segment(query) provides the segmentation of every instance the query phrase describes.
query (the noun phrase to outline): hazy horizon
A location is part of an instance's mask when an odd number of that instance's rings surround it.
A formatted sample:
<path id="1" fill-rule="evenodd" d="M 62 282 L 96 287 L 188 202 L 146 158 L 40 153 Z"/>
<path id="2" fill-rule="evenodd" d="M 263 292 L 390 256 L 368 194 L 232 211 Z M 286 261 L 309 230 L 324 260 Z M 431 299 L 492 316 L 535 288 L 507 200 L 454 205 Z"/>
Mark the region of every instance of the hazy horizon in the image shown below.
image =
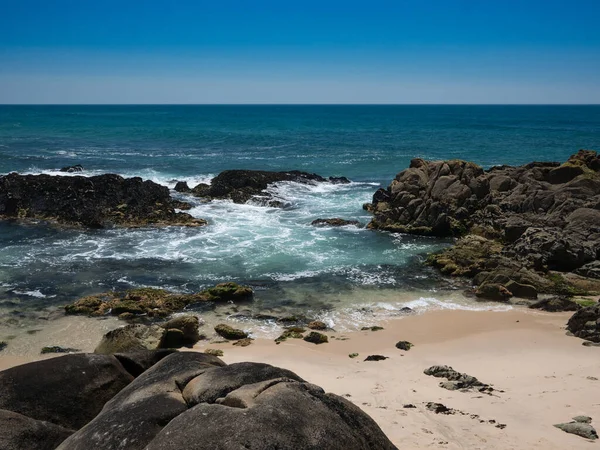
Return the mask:
<path id="1" fill-rule="evenodd" d="M 595 31 L 600 14 L 600 1 L 580 0 L 478 2 L 469 0 L 419 2 L 415 0 L 369 2 L 345 1 L 285 3 L 269 0 L 250 3 L 239 1 L 181 1 L 173 4 L 158 0 L 98 3 L 57 0 L 51 4 L 37 0 L 23 0 L 0 5 L 0 104 L 439 104 L 600 104 L 600 34 Z"/>

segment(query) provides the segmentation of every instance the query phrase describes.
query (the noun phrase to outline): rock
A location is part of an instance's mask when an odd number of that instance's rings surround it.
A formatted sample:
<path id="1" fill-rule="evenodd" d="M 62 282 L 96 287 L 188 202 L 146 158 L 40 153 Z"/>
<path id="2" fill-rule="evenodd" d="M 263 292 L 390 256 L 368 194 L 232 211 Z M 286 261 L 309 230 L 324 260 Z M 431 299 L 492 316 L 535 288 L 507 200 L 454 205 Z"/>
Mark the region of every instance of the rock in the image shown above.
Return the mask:
<path id="1" fill-rule="evenodd" d="M 11 411 L 36 420 L 49 422 L 74 431 L 82 427 L 99 413 L 107 402 L 133 380 L 133 376 L 127 372 L 114 356 L 87 354 L 72 354 L 17 366 L 0 372 L 0 409 Z"/>
<path id="2" fill-rule="evenodd" d="M 582 342 L 582 345 L 588 347 L 600 347 L 600 343 L 598 343 L 590 341 L 586 341 Z"/>
<path id="3" fill-rule="evenodd" d="M 380 326 L 366 326 L 361 328 L 361 331 L 379 331 L 384 330 L 384 328 Z"/>
<path id="4" fill-rule="evenodd" d="M 595 304 L 597 305 L 581 308 L 572 315 L 567 324 L 567 330 L 577 337 L 600 344 L 600 304 Z"/>
<path id="5" fill-rule="evenodd" d="M 507 301 L 511 296 L 512 298 L 512 293 L 502 285 L 494 283 L 485 283 L 476 290 L 475 295 L 479 298 L 487 300 L 500 301 Z"/>
<path id="6" fill-rule="evenodd" d="M 289 338 L 297 339 L 301 339 L 304 337 L 302 333 L 306 331 L 304 328 L 298 327 L 291 327 L 287 329 L 279 336 L 279 337 L 275 339 L 276 344 L 278 344 L 288 339 Z"/>
<path id="7" fill-rule="evenodd" d="M 356 220 L 347 220 L 339 218 L 332 218 L 328 219 L 317 219 L 312 221 L 310 225 L 321 227 L 327 226 L 336 227 L 352 225 L 356 226 L 360 225 L 360 222 Z"/>
<path id="8" fill-rule="evenodd" d="M 104 228 L 113 226 L 134 227 L 157 225 L 188 226 L 201 226 L 206 224 L 205 220 L 195 218 L 186 213 L 176 212 L 167 187 L 139 178 L 124 178 L 118 175 L 110 174 L 88 177 L 78 176 L 20 175 L 16 173 L 0 176 L 0 219 L 36 219 L 89 228 Z"/>
<path id="9" fill-rule="evenodd" d="M 114 356 L 121 364 L 132 376 L 136 377 L 140 375 L 165 357 L 177 351 L 169 348 L 165 349 L 151 350 L 142 350 L 125 353 L 115 353 Z"/>
<path id="10" fill-rule="evenodd" d="M 60 169 L 60 172 L 74 173 L 77 172 L 83 172 L 84 169 L 82 165 L 76 164 L 78 165 L 71 166 L 67 166 Z"/>
<path id="11" fill-rule="evenodd" d="M 219 357 L 223 356 L 224 354 L 223 350 L 219 349 L 207 349 L 203 352 L 206 354 L 214 356 Z"/>
<path id="12" fill-rule="evenodd" d="M 506 284 L 504 285 L 507 290 L 511 292 L 515 296 L 520 298 L 531 299 L 537 299 L 538 295 L 537 289 L 533 285 L 522 284 L 512 280 L 511 280 Z"/>
<path id="13" fill-rule="evenodd" d="M 328 337 L 325 335 L 321 333 L 315 331 L 311 331 L 307 336 L 304 336 L 303 340 L 310 343 L 317 344 L 328 343 Z"/>
<path id="14" fill-rule="evenodd" d="M 390 358 L 382 355 L 381 355 L 370 355 L 363 361 L 380 361 Z"/>
<path id="15" fill-rule="evenodd" d="M 252 338 L 244 338 L 233 343 L 234 347 L 235 346 L 245 347 L 251 345 L 253 340 Z"/>
<path id="16" fill-rule="evenodd" d="M 226 339 L 233 340 L 237 340 L 244 339 L 248 337 L 248 333 L 244 332 L 243 330 L 237 329 L 225 324 L 219 324 L 213 328 L 218 334 Z"/>
<path id="17" fill-rule="evenodd" d="M 416 406 L 412 404 L 405 404 L 404 403 L 403 408 L 412 409 L 416 408 Z"/>
<path id="18" fill-rule="evenodd" d="M 216 357 L 205 354 L 193 352 L 176 352 L 165 357 L 137 378 L 113 397 L 92 421 L 65 440 L 58 448 L 62 450 L 85 450 L 89 449 L 100 450 L 109 450 L 126 447 L 128 450 L 143 449 L 162 429 L 171 420 L 188 409 L 181 392 L 191 380 L 205 372 L 226 365 Z"/>
<path id="19" fill-rule="evenodd" d="M 187 193 L 191 192 L 191 188 L 188 186 L 187 182 L 183 181 L 178 181 L 173 189 L 177 192 L 183 193 Z"/>
<path id="20" fill-rule="evenodd" d="M 594 440 L 599 439 L 596 431 L 593 426 L 589 423 L 574 421 L 573 422 L 556 424 L 554 426 L 568 433 L 577 435 L 584 438 Z"/>
<path id="21" fill-rule="evenodd" d="M 46 450 L 54 450 L 63 441 L 75 431 L 44 421 L 37 420 L 9 411 L 0 409 L 0 448 L 4 450 L 23 450 L 27 449 Z"/>
<path id="22" fill-rule="evenodd" d="M 592 418 L 588 416 L 584 416 L 583 415 L 579 416 L 573 417 L 573 419 L 575 422 L 584 423 L 590 423 L 592 422 Z"/>
<path id="23" fill-rule="evenodd" d="M 348 184 L 352 182 L 347 178 L 342 176 L 343 177 L 333 177 L 331 176 L 327 179 L 333 184 Z"/>
<path id="24" fill-rule="evenodd" d="M 466 236 L 450 248 L 428 258 L 428 263 L 440 269 L 444 274 L 469 277 L 507 275 L 503 282 L 487 280 L 488 282 L 501 284 L 517 297 L 534 298 L 537 293 L 574 294 L 571 284 L 557 284 L 547 277 L 548 271 L 575 272 L 583 276 L 599 279 L 600 267 L 600 174 L 598 153 L 582 149 L 563 164 L 534 162 L 520 167 L 500 166 L 485 171 L 477 165 L 460 160 L 436 161 L 412 160 L 409 168 L 399 173 L 387 188 L 376 191 L 370 204 L 363 207 L 374 215 L 367 228 L 396 232 L 444 237 L 453 236 Z M 594 285 L 588 292 L 600 292 L 600 286 Z"/>
<path id="25" fill-rule="evenodd" d="M 426 408 L 436 414 L 441 414 L 450 415 L 455 413 L 455 410 L 452 409 L 440 403 L 430 402 L 426 403 Z"/>
<path id="26" fill-rule="evenodd" d="M 0 351 L 4 350 L 8 345 L 7 342 L 3 341 L 0 341 Z"/>
<path id="27" fill-rule="evenodd" d="M 230 282 L 219 284 L 213 287 L 194 294 L 186 294 L 172 293 L 161 289 L 149 288 L 141 288 L 133 289 L 122 292 L 110 292 L 84 297 L 65 307 L 66 314 L 82 314 L 90 316 L 116 315 L 120 318 L 129 319 L 142 315 L 146 317 L 166 317 L 175 312 L 179 311 L 192 304 L 209 302 L 218 303 L 251 301 L 253 297 L 253 290 L 249 287 Z"/>
<path id="28" fill-rule="evenodd" d="M 161 326 L 168 331 L 175 330 L 179 331 L 181 334 L 181 338 L 174 342 L 179 345 L 170 346 L 164 345 L 166 347 L 178 348 L 184 346 L 192 346 L 202 338 L 199 332 L 200 321 L 197 316 L 187 314 L 175 317 Z"/>
<path id="29" fill-rule="evenodd" d="M 481 382 L 475 377 L 455 371 L 452 367 L 443 365 L 444 366 L 432 366 L 423 372 L 427 375 L 439 378 L 445 378 L 449 381 L 440 383 L 440 387 L 450 390 L 457 390 L 466 391 L 471 389 L 486 393 L 494 391 L 493 387 L 487 384 Z"/>
<path id="30" fill-rule="evenodd" d="M 116 353 L 133 352 L 144 350 L 155 350 L 160 348 L 167 330 L 156 325 L 131 324 L 106 333 L 94 351 L 94 353 L 107 355 Z"/>
<path id="31" fill-rule="evenodd" d="M 289 181 L 306 184 L 332 182 L 318 175 L 299 171 L 281 172 L 276 172 L 245 170 L 227 170 L 212 179 L 210 186 L 206 185 L 200 185 L 191 190 L 195 196 L 211 199 L 229 199 L 236 203 L 242 204 L 252 200 L 266 206 L 283 207 L 286 203 L 277 199 L 269 192 L 265 191 L 269 186 L 278 182 Z"/>
<path id="32" fill-rule="evenodd" d="M 401 350 L 408 351 L 413 347 L 413 344 L 407 341 L 400 341 L 396 343 L 395 347 Z"/>
<path id="33" fill-rule="evenodd" d="M 41 354 L 60 353 L 74 353 L 81 352 L 81 350 L 77 349 L 59 346 L 46 346 L 41 349 Z"/>
<path id="34" fill-rule="evenodd" d="M 313 321 L 309 323 L 308 323 L 307 327 L 310 329 L 317 330 L 325 330 L 329 327 L 323 322 L 321 321 Z"/>
<path id="35" fill-rule="evenodd" d="M 357 353 L 351 353 L 347 356 L 349 356 L 349 358 L 353 359 L 359 356 L 359 354 Z"/>
<path id="36" fill-rule="evenodd" d="M 530 305 L 529 304 L 529 308 L 543 310 L 548 312 L 577 311 L 582 307 L 580 305 L 568 298 L 564 296 L 555 296 L 540 300 Z"/>

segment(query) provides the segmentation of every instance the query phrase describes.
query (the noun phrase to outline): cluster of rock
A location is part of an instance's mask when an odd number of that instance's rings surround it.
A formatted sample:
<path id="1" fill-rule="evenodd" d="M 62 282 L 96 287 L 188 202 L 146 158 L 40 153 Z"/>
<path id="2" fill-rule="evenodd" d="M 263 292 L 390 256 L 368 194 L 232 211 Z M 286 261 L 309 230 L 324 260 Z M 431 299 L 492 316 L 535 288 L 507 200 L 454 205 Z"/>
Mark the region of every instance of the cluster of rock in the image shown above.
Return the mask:
<path id="1" fill-rule="evenodd" d="M 276 207 L 283 207 L 287 204 L 280 199 L 276 199 L 272 194 L 265 190 L 271 185 L 279 182 L 288 181 L 306 184 L 323 183 L 345 184 L 350 182 L 346 177 L 333 177 L 325 178 L 319 175 L 300 171 L 279 172 L 244 170 L 227 170 L 212 179 L 210 185 L 203 183 L 191 188 L 184 182 L 178 182 L 174 189 L 179 192 L 190 193 L 198 197 L 206 199 L 228 199 L 240 204 L 246 203 L 251 200 L 262 205 Z"/>
<path id="2" fill-rule="evenodd" d="M 259 363 L 240 363 L 228 365 L 216 357 L 202 353 L 163 351 L 110 355 L 74 354 L 14 367 L 0 373 L 0 448 L 11 449 L 35 448 L 41 450 L 109 449 L 126 448 L 130 450 L 145 449 L 267 448 L 288 449 L 396 449 L 371 418 L 350 402 L 303 380 L 291 371 Z"/>
<path id="3" fill-rule="evenodd" d="M 77 176 L 24 175 L 11 173 L 0 177 L 0 219 L 34 219 L 90 228 L 104 228 L 114 226 L 131 227 L 152 226 L 198 226 L 205 225 L 206 221 L 197 219 L 186 213 L 176 211 L 176 209 L 189 209 L 189 204 L 175 200 L 170 197 L 169 189 L 151 181 L 143 181 L 140 177 L 124 178 L 118 175 L 110 174 L 89 177 Z"/>
<path id="4" fill-rule="evenodd" d="M 445 237 L 462 237 L 453 248 L 430 258 L 429 262 L 449 275 L 473 277 L 476 286 L 493 285 L 478 292 L 481 297 L 504 300 L 512 295 L 535 298 L 538 292 L 572 294 L 578 291 L 600 291 L 600 203 L 600 158 L 595 151 L 581 150 L 563 164 L 534 162 L 520 167 L 498 166 L 485 171 L 474 163 L 458 160 L 429 162 L 419 159 L 412 160 L 409 168 L 399 173 L 387 189 L 377 190 L 371 203 L 363 206 L 374 214 L 369 228 L 388 231 Z M 548 276 L 549 271 L 570 272 L 597 280 L 582 280 L 571 273 L 567 279 L 559 274 Z"/>
<path id="5" fill-rule="evenodd" d="M 233 282 L 226 282 L 194 294 L 185 294 L 173 293 L 162 289 L 150 288 L 140 288 L 119 292 L 112 291 L 85 297 L 64 307 L 67 314 L 79 314 L 93 316 L 115 315 L 122 319 L 131 320 L 139 317 L 158 318 L 164 318 L 193 304 L 239 302 L 252 301 L 254 293 L 250 286 L 243 286 Z"/>
<path id="6" fill-rule="evenodd" d="M 446 382 L 440 382 L 439 386 L 445 389 L 465 391 L 474 390 L 484 393 L 490 393 L 494 391 L 493 387 L 480 381 L 475 377 L 467 374 L 458 372 L 449 366 L 443 365 L 436 365 L 428 368 L 423 372 L 427 375 L 439 378 L 446 378 Z"/>

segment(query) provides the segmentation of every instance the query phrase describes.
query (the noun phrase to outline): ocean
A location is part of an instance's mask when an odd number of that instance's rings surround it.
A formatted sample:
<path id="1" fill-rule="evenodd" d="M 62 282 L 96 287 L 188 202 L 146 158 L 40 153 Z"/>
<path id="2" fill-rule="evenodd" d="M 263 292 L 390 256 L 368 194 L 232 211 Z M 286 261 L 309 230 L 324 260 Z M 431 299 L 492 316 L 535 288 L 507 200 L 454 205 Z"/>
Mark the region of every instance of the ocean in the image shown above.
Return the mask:
<path id="1" fill-rule="evenodd" d="M 187 181 L 190 186 L 207 181 L 225 169 L 300 170 L 327 176 L 346 176 L 353 182 L 346 185 L 280 183 L 270 189 L 293 205 L 282 209 L 217 201 L 209 203 L 173 191 L 173 196 L 192 203 L 191 214 L 208 220 L 208 227 L 198 228 L 78 230 L 0 222 L 0 325 L 35 318 L 87 294 L 146 285 L 190 293 L 229 279 L 253 286 L 257 295 L 251 311 L 299 311 L 349 329 L 381 317 L 397 314 L 404 305 L 423 310 L 430 308 L 493 308 L 499 306 L 473 302 L 453 292 L 459 286 L 420 264 L 427 253 L 447 247 L 449 240 L 374 232 L 361 227 L 317 228 L 310 225 L 313 219 L 339 217 L 358 220 L 365 226 L 371 218 L 361 207 L 379 187 L 385 187 L 414 158 L 471 160 L 486 168 L 501 164 L 522 164 L 535 160 L 562 161 L 581 148 L 600 149 L 600 106 L 212 106 L 0 106 L 0 173 L 57 174 L 60 167 L 82 164 L 85 175 L 116 173 L 126 177 L 139 176 L 173 188 L 177 181 Z"/>

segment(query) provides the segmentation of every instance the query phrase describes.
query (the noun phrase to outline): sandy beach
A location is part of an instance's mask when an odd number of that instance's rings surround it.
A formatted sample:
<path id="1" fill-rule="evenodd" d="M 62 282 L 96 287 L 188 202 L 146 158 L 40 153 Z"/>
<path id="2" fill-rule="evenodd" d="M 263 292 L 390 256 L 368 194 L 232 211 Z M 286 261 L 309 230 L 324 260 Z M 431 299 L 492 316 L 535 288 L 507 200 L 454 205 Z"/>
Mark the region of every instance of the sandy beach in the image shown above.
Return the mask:
<path id="1" fill-rule="evenodd" d="M 573 416 L 587 415 L 597 420 L 600 416 L 600 348 L 581 346 L 582 340 L 565 335 L 564 325 L 571 313 L 550 314 L 521 310 L 502 312 L 440 311 L 388 321 L 381 332 L 367 331 L 341 334 L 329 333 L 331 342 L 317 346 L 294 338 L 276 346 L 273 341 L 257 340 L 247 348 L 234 347 L 229 344 L 201 344 L 196 348 L 222 348 L 226 363 L 246 361 L 263 362 L 291 369 L 305 379 L 322 387 L 326 390 L 346 397 L 369 413 L 398 448 L 546 449 L 589 448 L 591 442 L 555 428 L 553 424 L 570 421 Z M 449 365 L 460 372 L 466 372 L 498 390 L 491 395 L 469 392 L 449 391 L 438 386 L 440 379 L 424 375 L 423 370 L 437 364 Z M 426 402 L 438 402 L 467 414 L 438 415 L 425 408 Z M 396 349 L 395 342 L 406 339 L 415 345 L 407 352 Z M 387 361 L 365 362 L 366 356 L 373 354 L 388 356 Z M 347 340 L 331 339 L 331 336 L 347 337 Z M 357 352 L 360 356 L 352 359 L 347 355 Z M 405 404 L 413 404 L 417 408 L 404 408 Z M 507 425 L 502 429 L 495 427 L 497 423 Z"/>
<path id="2" fill-rule="evenodd" d="M 398 448 L 544 449 L 588 448 L 592 442 L 552 427 L 555 423 L 568 422 L 576 415 L 589 415 L 596 421 L 600 416 L 600 348 L 581 346 L 583 340 L 565 335 L 564 327 L 571 313 L 544 313 L 521 309 L 507 311 L 432 311 L 424 314 L 392 319 L 382 324 L 384 331 L 328 332 L 329 344 L 314 345 L 295 338 L 277 345 L 272 339 L 256 339 L 249 347 L 237 347 L 227 343 L 199 342 L 192 351 L 203 351 L 208 348 L 223 349 L 226 363 L 246 361 L 262 362 L 290 369 L 308 381 L 347 398 L 368 413 Z M 422 371 L 433 365 L 448 365 L 495 387 L 491 395 L 474 392 L 449 391 L 438 386 L 441 379 L 425 375 Z M 30 361 L 33 357 L 4 355 L 0 359 L 0 369 Z M 454 414 L 436 414 L 425 407 L 428 402 L 437 402 L 455 410 Z M 400 340 L 407 340 L 415 345 L 410 351 L 401 351 L 394 346 Z M 387 355 L 387 360 L 374 362 L 364 361 L 367 355 Z M 359 353 L 357 358 L 349 358 L 350 353 Z M 405 408 L 409 403 L 416 408 Z"/>

